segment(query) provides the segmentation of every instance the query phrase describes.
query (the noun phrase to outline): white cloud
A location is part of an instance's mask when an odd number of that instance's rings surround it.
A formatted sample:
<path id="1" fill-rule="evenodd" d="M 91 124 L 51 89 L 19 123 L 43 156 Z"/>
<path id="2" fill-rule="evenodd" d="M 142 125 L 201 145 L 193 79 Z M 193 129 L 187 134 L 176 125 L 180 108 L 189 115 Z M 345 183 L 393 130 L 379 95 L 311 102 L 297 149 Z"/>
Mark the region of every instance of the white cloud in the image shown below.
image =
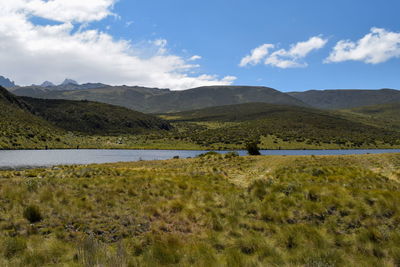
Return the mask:
<path id="1" fill-rule="evenodd" d="M 195 55 L 191 57 L 190 56 L 189 61 L 194 61 L 202 59 L 202 57 L 198 55 Z"/>
<path id="2" fill-rule="evenodd" d="M 322 48 L 327 44 L 327 40 L 320 37 L 313 37 L 308 40 L 304 42 L 300 42 L 291 46 L 290 50 L 281 49 L 274 52 L 268 57 L 266 58 L 265 63 L 266 65 L 270 65 L 281 68 L 288 68 L 305 67 L 309 65 L 302 60 L 311 52 Z"/>
<path id="3" fill-rule="evenodd" d="M 351 60 L 356 61 L 361 61 L 365 63 L 376 64 L 384 62 L 392 58 L 400 57 L 400 33 L 391 32 L 381 28 L 372 28 L 370 33 L 367 34 L 362 38 L 356 42 L 348 40 L 342 40 L 338 42 L 329 56 L 325 61 L 326 63 L 347 61 Z"/>
<path id="4" fill-rule="evenodd" d="M 274 45 L 270 44 L 264 44 L 256 48 L 251 51 L 250 55 L 248 55 L 243 58 L 242 59 L 239 65 L 239 66 L 243 67 L 249 65 L 256 65 L 260 63 L 268 54 L 270 49 L 274 48 Z"/>
<path id="5" fill-rule="evenodd" d="M 147 43 L 148 47 L 142 48 L 127 40 L 116 40 L 110 35 L 99 30 L 90 30 L 82 25 L 103 19 L 108 16 L 112 15 L 112 8 L 116 0 L 55 0 L 51 1 L 31 0 L 0 0 L 0 74 L 11 78 L 21 85 L 36 84 L 49 80 L 58 83 L 66 77 L 70 77 L 80 82 L 99 82 L 111 84 L 120 84 L 137 85 L 176 89 L 184 89 L 198 86 L 231 84 L 235 78 L 231 76 L 220 78 L 214 75 L 188 75 L 198 66 L 179 56 L 167 52 L 167 40 L 159 39 Z M 29 20 L 33 15 L 60 22 L 58 25 L 35 25 Z"/>
<path id="6" fill-rule="evenodd" d="M 36 16 L 60 22 L 78 22 L 80 23 L 100 20 L 112 14 L 110 9 L 117 0 L 50 0 L 46 1 L 42 0 L 1 0 L 1 7 L 12 12 L 24 12 Z"/>
<path id="7" fill-rule="evenodd" d="M 292 45 L 289 50 L 281 49 L 275 51 L 269 54 L 269 49 L 276 47 L 272 44 L 265 44 L 253 50 L 252 50 L 251 54 L 243 58 L 240 63 L 240 66 L 245 66 L 249 64 L 254 65 L 260 64 L 264 59 L 264 64 L 273 66 L 281 68 L 285 68 L 306 67 L 307 63 L 303 62 L 303 59 L 311 52 L 323 48 L 326 44 L 328 40 L 315 36 L 317 37 L 312 37 L 308 40 L 304 42 L 300 42 Z"/>

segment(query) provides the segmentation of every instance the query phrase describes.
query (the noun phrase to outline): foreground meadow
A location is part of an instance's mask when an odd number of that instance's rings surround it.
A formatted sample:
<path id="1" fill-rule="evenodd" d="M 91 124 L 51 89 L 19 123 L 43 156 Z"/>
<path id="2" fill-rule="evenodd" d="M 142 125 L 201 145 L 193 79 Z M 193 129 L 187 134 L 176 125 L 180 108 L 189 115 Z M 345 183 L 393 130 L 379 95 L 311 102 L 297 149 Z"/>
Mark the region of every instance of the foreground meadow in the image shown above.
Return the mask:
<path id="1" fill-rule="evenodd" d="M 400 266 L 400 154 L 345 156 L 304 156 L 300 157 L 278 156 L 238 157 L 234 154 L 222 155 L 210 153 L 197 158 L 81 166 L 62 166 L 45 169 L 0 172 L 0 266 L 253 266 Z"/>

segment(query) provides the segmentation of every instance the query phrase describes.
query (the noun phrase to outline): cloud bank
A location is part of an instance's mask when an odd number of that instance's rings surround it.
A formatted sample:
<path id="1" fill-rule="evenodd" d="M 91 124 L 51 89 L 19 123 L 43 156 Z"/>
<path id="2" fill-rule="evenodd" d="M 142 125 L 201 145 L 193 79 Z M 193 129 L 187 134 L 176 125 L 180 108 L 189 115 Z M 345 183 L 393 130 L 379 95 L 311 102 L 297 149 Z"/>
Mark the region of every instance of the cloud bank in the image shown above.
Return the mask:
<path id="1" fill-rule="evenodd" d="M 372 28 L 370 32 L 356 42 L 348 40 L 340 40 L 333 49 L 329 56 L 325 61 L 326 63 L 350 61 L 360 61 L 365 63 L 374 64 L 382 63 L 387 61 L 390 59 L 400 57 L 400 33 L 391 32 L 381 28 Z"/>
<path id="2" fill-rule="evenodd" d="M 315 36 L 304 42 L 299 42 L 295 44 L 292 44 L 289 50 L 281 49 L 275 51 L 269 54 L 269 50 L 275 48 L 275 45 L 271 44 L 264 44 L 252 50 L 251 53 L 243 58 L 240 63 L 239 66 L 243 67 L 249 65 L 256 65 L 262 63 L 276 67 L 285 69 L 290 68 L 306 67 L 308 64 L 304 60 L 312 51 L 320 49 L 324 47 L 327 43 L 327 39 L 324 39 L 318 36 Z"/>
<path id="3" fill-rule="evenodd" d="M 194 65 L 189 62 L 199 59 L 197 55 L 188 59 L 169 53 L 166 40 L 159 39 L 148 42 L 149 47 L 143 51 L 127 40 L 116 40 L 110 35 L 97 29 L 91 30 L 81 26 L 88 23 L 101 20 L 109 16 L 117 16 L 111 11 L 117 0 L 52 0 L 48 1 L 38 0 L 0 0 L 0 74 L 11 78 L 21 85 L 40 83 L 46 80 L 60 83 L 66 76 L 81 82 L 99 82 L 111 84 L 124 84 L 176 89 L 185 89 L 198 86 L 232 84 L 236 77 L 230 76 L 219 78 L 215 75 L 192 75 L 198 65 Z M 57 22 L 51 25 L 38 25 L 31 22 L 31 17 L 38 17 Z M 154 51 L 150 56 L 147 51 Z"/>

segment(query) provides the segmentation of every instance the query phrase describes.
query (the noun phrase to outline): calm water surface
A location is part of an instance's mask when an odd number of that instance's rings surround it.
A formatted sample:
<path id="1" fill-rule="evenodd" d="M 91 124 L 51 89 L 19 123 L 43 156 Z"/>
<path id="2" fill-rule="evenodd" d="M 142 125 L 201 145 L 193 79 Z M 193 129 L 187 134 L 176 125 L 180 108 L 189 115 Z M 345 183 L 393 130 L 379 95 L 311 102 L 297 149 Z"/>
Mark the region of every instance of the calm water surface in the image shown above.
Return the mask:
<path id="1" fill-rule="evenodd" d="M 0 169 L 14 168 L 35 167 L 41 167 L 58 165 L 77 164 L 105 163 L 134 161 L 145 160 L 159 160 L 170 159 L 175 156 L 182 158 L 194 157 L 206 151 L 182 150 L 101 150 L 83 150 L 19 150 L 15 151 L 7 150 L 0 150 Z M 364 154 L 395 153 L 400 153 L 400 149 L 373 149 L 369 150 L 262 150 L 262 155 L 341 155 Z M 246 151 L 236 151 L 241 155 L 246 155 Z M 219 153 L 225 153 L 228 151 L 223 151 Z"/>

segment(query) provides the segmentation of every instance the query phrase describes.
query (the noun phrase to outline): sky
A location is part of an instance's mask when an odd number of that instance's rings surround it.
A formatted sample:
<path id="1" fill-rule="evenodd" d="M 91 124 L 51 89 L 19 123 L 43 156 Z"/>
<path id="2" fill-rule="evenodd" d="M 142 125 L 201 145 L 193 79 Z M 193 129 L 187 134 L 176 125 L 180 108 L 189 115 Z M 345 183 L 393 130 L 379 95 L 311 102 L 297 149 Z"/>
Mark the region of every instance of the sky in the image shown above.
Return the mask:
<path id="1" fill-rule="evenodd" d="M 396 0 L 341 0 L 329 1 L 307 0 L 206 0 L 200 1 L 184 0 L 0 0 L 0 74 L 15 81 L 19 85 L 41 84 L 45 80 L 58 84 L 68 77 L 81 83 L 98 82 L 114 85 L 135 85 L 179 90 L 208 85 L 252 85 L 272 87 L 282 91 L 301 91 L 313 89 L 370 89 L 389 88 L 400 89 L 400 1 Z"/>

